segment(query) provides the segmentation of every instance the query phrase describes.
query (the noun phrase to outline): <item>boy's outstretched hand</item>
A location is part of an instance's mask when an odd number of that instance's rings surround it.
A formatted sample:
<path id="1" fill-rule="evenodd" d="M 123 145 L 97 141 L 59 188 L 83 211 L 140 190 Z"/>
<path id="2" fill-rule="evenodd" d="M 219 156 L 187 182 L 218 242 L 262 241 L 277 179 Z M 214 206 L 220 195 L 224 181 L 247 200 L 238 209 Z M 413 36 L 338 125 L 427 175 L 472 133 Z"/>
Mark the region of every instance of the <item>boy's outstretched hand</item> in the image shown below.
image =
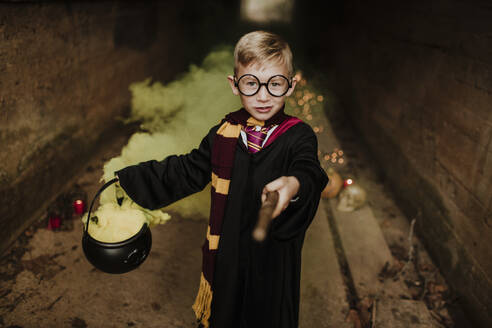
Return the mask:
<path id="1" fill-rule="evenodd" d="M 279 199 L 276 207 L 273 213 L 272 217 L 275 218 L 284 210 L 287 208 L 291 200 L 298 192 L 300 185 L 300 183 L 296 177 L 292 176 L 282 176 L 265 185 L 262 192 L 262 202 L 266 201 L 266 195 L 268 192 L 277 191 L 279 194 Z"/>

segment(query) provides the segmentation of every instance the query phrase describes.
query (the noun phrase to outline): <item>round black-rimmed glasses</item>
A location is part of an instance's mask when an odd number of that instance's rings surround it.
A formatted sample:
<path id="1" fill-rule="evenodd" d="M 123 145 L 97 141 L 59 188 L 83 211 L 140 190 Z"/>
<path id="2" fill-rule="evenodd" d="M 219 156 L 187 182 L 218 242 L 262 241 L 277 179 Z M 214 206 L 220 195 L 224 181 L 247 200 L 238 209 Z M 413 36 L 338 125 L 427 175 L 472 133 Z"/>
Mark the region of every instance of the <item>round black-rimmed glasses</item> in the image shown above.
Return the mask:
<path id="1" fill-rule="evenodd" d="M 264 85 L 271 96 L 280 97 L 286 94 L 288 90 L 292 87 L 292 83 L 285 76 L 281 75 L 275 75 L 269 78 L 267 82 L 261 83 L 259 79 L 254 75 L 250 74 L 246 74 L 241 76 L 238 80 L 235 80 L 235 85 L 238 89 L 240 93 L 246 96 L 252 96 L 256 94 L 260 89 Z"/>

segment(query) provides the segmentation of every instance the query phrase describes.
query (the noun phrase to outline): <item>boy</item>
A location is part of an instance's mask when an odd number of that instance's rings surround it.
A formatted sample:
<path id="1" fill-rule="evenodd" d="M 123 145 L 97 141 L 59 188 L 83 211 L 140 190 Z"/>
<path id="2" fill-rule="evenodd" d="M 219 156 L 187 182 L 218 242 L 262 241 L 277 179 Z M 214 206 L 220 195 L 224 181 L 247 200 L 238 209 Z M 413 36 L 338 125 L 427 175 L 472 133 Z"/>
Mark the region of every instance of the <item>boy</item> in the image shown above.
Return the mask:
<path id="1" fill-rule="evenodd" d="M 292 55 L 288 44 L 275 34 L 261 31 L 245 34 L 236 44 L 234 76 L 227 76 L 233 93 L 240 96 L 243 108 L 227 115 L 222 122 L 211 129 L 198 148 L 185 155 L 167 157 L 162 161 L 148 161 L 116 172 L 121 186 L 136 203 L 150 209 L 160 208 L 202 189 L 212 180 L 210 221 L 205 242 L 202 248 L 203 258 L 200 286 L 193 309 L 201 326 L 215 328 L 249 327 L 260 328 L 296 328 L 298 323 L 301 253 L 305 232 L 315 214 L 321 192 L 329 180 L 317 160 L 317 139 L 311 128 L 300 120 L 284 114 L 285 98 L 293 93 L 297 81 L 293 76 Z M 268 191 L 279 191 L 279 200 L 273 214 L 274 219 L 266 239 L 261 244 L 253 241 L 251 235 L 257 220 L 260 206 Z"/>

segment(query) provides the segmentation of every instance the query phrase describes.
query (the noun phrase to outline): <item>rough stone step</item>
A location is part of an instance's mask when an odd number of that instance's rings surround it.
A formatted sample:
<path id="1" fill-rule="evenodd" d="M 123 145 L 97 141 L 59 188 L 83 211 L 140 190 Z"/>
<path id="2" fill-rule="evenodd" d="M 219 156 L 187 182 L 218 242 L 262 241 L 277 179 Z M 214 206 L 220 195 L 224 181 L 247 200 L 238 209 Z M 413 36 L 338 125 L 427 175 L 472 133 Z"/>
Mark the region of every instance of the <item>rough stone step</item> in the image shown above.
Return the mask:
<path id="1" fill-rule="evenodd" d="M 376 315 L 373 327 L 380 328 L 434 328 L 441 327 L 431 316 L 425 304 L 421 301 L 407 300 L 395 300 L 385 299 L 376 303 Z"/>
<path id="2" fill-rule="evenodd" d="M 395 281 L 388 279 L 383 283 L 377 277 L 387 262 L 393 266 L 393 257 L 387 245 L 379 225 L 374 216 L 370 206 L 366 205 L 359 209 L 351 212 L 344 212 L 336 210 L 337 204 L 337 199 L 330 199 L 329 203 L 340 237 L 345 256 L 351 273 L 355 288 L 359 298 L 378 296 L 388 296 L 398 298 L 403 295 L 409 298 L 408 290 L 404 284 L 399 280 Z"/>
<path id="3" fill-rule="evenodd" d="M 302 255 L 301 297 L 300 306 L 300 328 L 351 328 L 351 325 L 345 322 L 349 307 L 346 297 L 345 287 L 335 251 L 331 232 L 328 223 L 324 207 L 320 204 L 316 215 L 306 234 Z"/>

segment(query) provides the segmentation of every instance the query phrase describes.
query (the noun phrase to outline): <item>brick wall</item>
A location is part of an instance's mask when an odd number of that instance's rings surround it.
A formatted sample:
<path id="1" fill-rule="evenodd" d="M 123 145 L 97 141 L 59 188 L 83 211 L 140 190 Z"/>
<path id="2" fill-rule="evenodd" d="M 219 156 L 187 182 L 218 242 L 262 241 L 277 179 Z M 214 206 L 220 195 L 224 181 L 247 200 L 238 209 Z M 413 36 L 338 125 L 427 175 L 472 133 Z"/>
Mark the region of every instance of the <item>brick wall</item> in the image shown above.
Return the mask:
<path id="1" fill-rule="evenodd" d="M 492 7 L 488 1 L 450 1 L 384 2 L 346 1 L 343 5 L 326 2 L 306 7 L 306 11 L 329 13 L 326 20 L 323 16 L 311 17 L 303 28 L 308 32 L 312 31 L 319 42 L 306 42 L 317 57 L 317 68 L 332 78 L 329 86 L 335 90 L 342 105 L 370 147 L 410 219 L 417 216 L 418 232 L 444 274 L 477 325 L 485 327 L 492 326 L 490 307 L 492 303 L 492 162 Z"/>
<path id="2" fill-rule="evenodd" d="M 231 23 L 236 16 L 236 4 L 223 1 L 189 1 L 186 6 L 177 1 L 105 2 L 13 2 L 0 4 L 0 245 L 0 254 L 46 206 L 49 199 L 57 194 L 84 163 L 101 141 L 109 137 L 116 125 L 115 117 L 124 115 L 128 110 L 130 101 L 129 84 L 149 77 L 166 82 L 185 69 L 191 60 L 199 60 L 215 43 L 224 41 L 226 31 L 213 22 Z M 206 17 L 202 12 L 210 12 Z"/>

